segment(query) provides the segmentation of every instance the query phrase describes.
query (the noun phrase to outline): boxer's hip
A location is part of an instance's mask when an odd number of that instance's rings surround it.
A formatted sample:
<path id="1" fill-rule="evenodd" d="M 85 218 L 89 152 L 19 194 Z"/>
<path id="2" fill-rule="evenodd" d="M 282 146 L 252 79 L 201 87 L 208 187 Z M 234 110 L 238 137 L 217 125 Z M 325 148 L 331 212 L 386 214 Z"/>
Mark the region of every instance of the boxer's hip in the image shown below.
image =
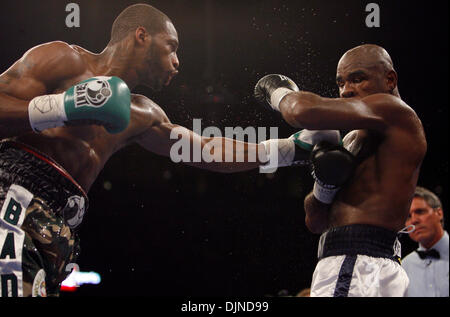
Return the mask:
<path id="1" fill-rule="evenodd" d="M 345 255 L 366 255 L 372 257 L 386 258 L 400 263 L 401 251 L 401 246 L 397 237 L 397 233 L 377 226 L 361 224 L 356 224 L 331 229 L 322 234 L 319 242 L 318 253 L 319 260 L 330 256 Z"/>
<path id="2" fill-rule="evenodd" d="M 44 201 L 49 208 L 55 215 L 62 216 L 68 226 L 72 229 L 77 228 L 81 223 L 85 212 L 88 208 L 88 197 L 81 187 L 63 168 L 50 158 L 34 149 L 20 143 L 12 141 L 2 141 L 0 144 L 0 199 L 3 199 L 10 185 L 15 184 L 21 186 Z"/>
<path id="3" fill-rule="evenodd" d="M 76 260 L 79 253 L 79 240 L 75 230 L 81 223 L 84 213 L 88 206 L 87 197 L 79 185 L 54 161 L 42 154 L 21 144 L 9 141 L 2 141 L 0 145 L 0 246 L 2 252 L 2 262 L 0 266 L 0 272 L 2 279 L 1 296 L 41 296 L 52 295 L 56 296 L 59 292 L 59 284 L 68 273 L 66 265 Z"/>

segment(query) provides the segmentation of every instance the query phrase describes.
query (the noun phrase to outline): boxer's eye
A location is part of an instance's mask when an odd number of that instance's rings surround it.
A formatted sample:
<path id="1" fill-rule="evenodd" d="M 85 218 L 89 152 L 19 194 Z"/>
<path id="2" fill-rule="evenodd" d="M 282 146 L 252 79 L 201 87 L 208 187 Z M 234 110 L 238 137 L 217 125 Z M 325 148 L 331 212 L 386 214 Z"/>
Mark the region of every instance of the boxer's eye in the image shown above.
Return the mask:
<path id="1" fill-rule="evenodd" d="M 174 41 L 170 40 L 168 43 L 168 46 L 171 52 L 176 52 L 178 48 L 178 43 Z"/>

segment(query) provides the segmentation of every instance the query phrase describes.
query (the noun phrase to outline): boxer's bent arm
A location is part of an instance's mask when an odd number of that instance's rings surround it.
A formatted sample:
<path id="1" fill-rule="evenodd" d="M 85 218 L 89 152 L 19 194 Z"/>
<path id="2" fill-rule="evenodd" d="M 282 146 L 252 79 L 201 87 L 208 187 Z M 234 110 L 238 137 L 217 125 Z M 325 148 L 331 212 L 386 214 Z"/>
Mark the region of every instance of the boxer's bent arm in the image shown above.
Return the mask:
<path id="1" fill-rule="evenodd" d="M 312 192 L 307 195 L 304 201 L 305 219 L 305 224 L 310 231 L 315 234 L 320 234 L 327 230 L 329 226 L 329 215 L 330 205 L 322 203 L 315 198 Z"/>
<path id="2" fill-rule="evenodd" d="M 313 130 L 335 129 L 338 130 L 353 130 L 364 129 L 375 130 L 383 133 L 389 126 L 402 125 L 409 121 L 416 116 L 413 110 L 398 98 L 388 94 L 374 94 L 361 99 L 349 98 L 325 98 L 310 92 L 294 92 L 283 98 L 280 104 L 280 110 L 284 119 L 291 125 L 295 127 Z"/>
<path id="3" fill-rule="evenodd" d="M 26 101 L 15 98 L 1 92 L 0 88 L 0 138 L 15 136 L 26 132 L 30 132 L 31 128 L 28 117 L 28 105 L 29 101 Z"/>
<path id="4" fill-rule="evenodd" d="M 29 102 L 35 97 L 47 94 L 51 87 L 56 86 L 59 82 L 77 75 L 81 71 L 80 62 L 68 44 L 61 42 L 51 42 L 34 47 L 28 51 L 6 71 L 0 75 L 0 137 L 6 137 L 13 136 L 32 131 L 29 120 L 28 111 Z"/>
<path id="5" fill-rule="evenodd" d="M 28 96 L 22 95 L 21 98 L 16 97 L 15 90 L 20 89 L 18 86 L 29 87 L 29 91 L 37 92 L 36 96 L 45 93 L 45 88 L 43 84 L 31 78 L 18 77 L 19 75 L 12 69 L 0 75 L 0 137 L 8 137 L 31 131 L 28 113 L 28 107 L 29 101 L 33 98 L 28 99 Z"/>
<path id="6" fill-rule="evenodd" d="M 146 149 L 157 154 L 168 157 L 177 162 L 182 162 L 195 167 L 218 172 L 229 173 L 252 170 L 259 167 L 262 163 L 258 159 L 258 150 L 264 150 L 261 145 L 242 142 L 227 138 L 219 137 L 203 137 L 184 127 L 170 123 L 168 120 L 156 125 L 140 136 L 137 142 Z"/>

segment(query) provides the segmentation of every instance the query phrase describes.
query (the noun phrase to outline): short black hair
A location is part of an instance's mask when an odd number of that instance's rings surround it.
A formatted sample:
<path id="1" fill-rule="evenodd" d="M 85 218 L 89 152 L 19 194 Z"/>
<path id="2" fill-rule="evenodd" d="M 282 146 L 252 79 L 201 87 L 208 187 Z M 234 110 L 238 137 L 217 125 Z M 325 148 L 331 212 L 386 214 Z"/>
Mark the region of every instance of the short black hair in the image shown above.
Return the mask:
<path id="1" fill-rule="evenodd" d="M 111 38 L 109 44 L 113 44 L 118 42 L 125 38 L 130 32 L 134 32 L 139 27 L 144 27 L 149 34 L 152 35 L 159 33 L 165 30 L 166 24 L 167 21 L 172 22 L 164 13 L 150 5 L 146 4 L 135 4 L 128 7 L 121 12 L 115 20 L 112 26 L 111 33 Z"/>

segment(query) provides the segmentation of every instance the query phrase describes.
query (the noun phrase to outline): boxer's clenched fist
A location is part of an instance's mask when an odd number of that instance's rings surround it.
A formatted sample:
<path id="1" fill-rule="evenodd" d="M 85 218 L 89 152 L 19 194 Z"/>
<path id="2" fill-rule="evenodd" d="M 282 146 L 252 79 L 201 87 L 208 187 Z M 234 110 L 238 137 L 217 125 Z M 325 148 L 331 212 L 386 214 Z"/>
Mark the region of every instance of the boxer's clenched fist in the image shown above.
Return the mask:
<path id="1" fill-rule="evenodd" d="M 321 141 L 315 145 L 311 153 L 310 162 L 311 160 L 312 175 L 315 181 L 313 192 L 315 198 L 325 204 L 331 204 L 336 194 L 339 190 L 352 176 L 356 166 L 355 162 L 355 158 L 352 153 L 351 153 L 342 146 L 325 141 Z"/>
<path id="2" fill-rule="evenodd" d="M 286 139 L 272 139 L 262 142 L 266 152 L 268 160 L 266 164 L 260 167 L 263 169 L 271 169 L 276 167 L 280 167 L 296 165 L 300 165 L 305 166 L 311 164 L 311 152 L 315 145 L 321 142 L 337 145 L 341 144 L 341 136 L 339 130 L 319 130 L 313 131 L 304 129 L 294 134 L 290 137 Z"/>
<path id="3" fill-rule="evenodd" d="M 128 126 L 130 119 L 130 92 L 128 87 L 124 81 L 117 77 L 112 77 L 98 76 L 86 80 L 68 89 L 65 93 L 39 96 L 31 100 L 28 107 L 28 111 L 30 124 L 34 131 L 39 132 L 49 128 L 53 128 L 66 125 L 70 125 L 96 123 L 104 126 L 109 133 L 118 133 L 124 130 Z"/>
<path id="4" fill-rule="evenodd" d="M 286 76 L 277 74 L 271 74 L 265 76 L 259 80 L 255 87 L 254 92 L 254 96 L 256 100 L 260 103 L 265 105 L 277 111 L 280 111 L 279 106 L 280 101 L 288 94 L 294 92 L 299 91 L 299 89 L 293 80 L 292 80 Z"/>

